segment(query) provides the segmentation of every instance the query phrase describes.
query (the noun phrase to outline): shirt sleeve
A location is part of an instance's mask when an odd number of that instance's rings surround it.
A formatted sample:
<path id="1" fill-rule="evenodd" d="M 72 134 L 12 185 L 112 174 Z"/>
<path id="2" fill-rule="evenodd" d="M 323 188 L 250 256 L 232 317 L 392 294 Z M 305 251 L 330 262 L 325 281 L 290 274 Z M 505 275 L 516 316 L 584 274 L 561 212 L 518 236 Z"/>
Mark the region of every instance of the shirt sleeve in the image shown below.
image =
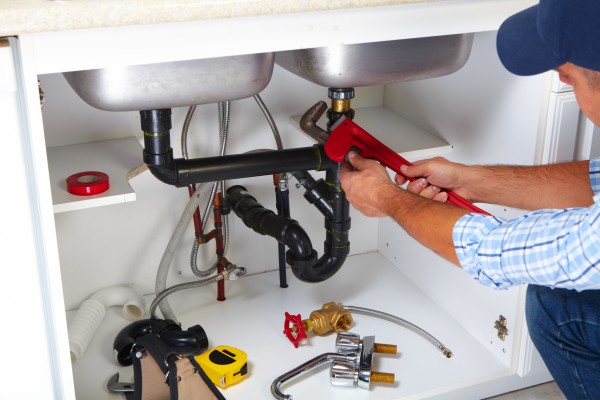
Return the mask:
<path id="1" fill-rule="evenodd" d="M 463 269 L 482 284 L 497 288 L 504 288 L 523 283 L 529 283 L 552 287 L 568 288 L 577 290 L 600 289 L 600 194 L 594 197 L 595 204 L 587 208 L 577 208 L 533 211 L 517 218 L 505 220 L 496 217 L 472 213 L 464 216 L 454 225 L 453 238 L 458 259 Z"/>
<path id="2" fill-rule="evenodd" d="M 600 193 L 600 158 L 596 158 L 589 161 L 589 170 L 590 182 L 592 190 L 595 195 Z"/>

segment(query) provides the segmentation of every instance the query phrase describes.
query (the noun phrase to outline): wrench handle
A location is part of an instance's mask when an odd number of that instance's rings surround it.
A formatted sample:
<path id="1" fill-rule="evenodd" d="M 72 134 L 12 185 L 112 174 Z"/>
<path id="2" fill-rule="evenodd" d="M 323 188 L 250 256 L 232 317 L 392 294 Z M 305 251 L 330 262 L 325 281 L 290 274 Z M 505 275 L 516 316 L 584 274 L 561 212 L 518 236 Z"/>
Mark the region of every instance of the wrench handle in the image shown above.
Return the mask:
<path id="1" fill-rule="evenodd" d="M 339 162 L 344 162 L 349 151 L 354 150 L 358 152 L 362 157 L 376 160 L 386 167 L 399 174 L 409 181 L 414 181 L 414 178 L 408 177 L 400 171 L 400 166 L 405 165 L 411 166 L 414 165 L 386 146 L 348 118 L 345 118 L 335 125 L 325 144 L 324 148 L 327 155 L 333 160 Z M 444 190 L 448 195 L 447 203 L 470 211 L 488 215 L 492 215 L 476 206 L 452 191 Z"/>

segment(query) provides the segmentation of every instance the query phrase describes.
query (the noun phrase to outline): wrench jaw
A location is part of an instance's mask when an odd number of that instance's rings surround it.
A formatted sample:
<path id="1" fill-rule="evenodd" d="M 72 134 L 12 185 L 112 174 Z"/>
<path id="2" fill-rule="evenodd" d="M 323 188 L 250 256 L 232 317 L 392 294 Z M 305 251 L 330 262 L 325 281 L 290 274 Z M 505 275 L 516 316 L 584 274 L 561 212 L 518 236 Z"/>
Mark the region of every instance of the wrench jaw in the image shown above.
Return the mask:
<path id="1" fill-rule="evenodd" d="M 318 126 L 317 123 L 327 109 L 327 104 L 323 101 L 319 101 L 305 112 L 301 118 L 299 125 L 302 131 L 304 132 L 312 138 L 319 144 L 324 144 L 326 141 L 329 135 L 326 131 Z"/>

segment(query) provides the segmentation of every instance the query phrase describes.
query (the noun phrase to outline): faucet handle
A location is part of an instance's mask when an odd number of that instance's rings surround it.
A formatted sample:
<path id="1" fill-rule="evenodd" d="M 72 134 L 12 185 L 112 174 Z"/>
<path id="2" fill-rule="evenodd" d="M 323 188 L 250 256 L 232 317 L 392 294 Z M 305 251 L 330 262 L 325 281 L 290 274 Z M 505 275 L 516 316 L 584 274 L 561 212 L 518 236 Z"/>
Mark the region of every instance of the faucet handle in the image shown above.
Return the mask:
<path id="1" fill-rule="evenodd" d="M 330 381 L 333 386 L 342 387 L 349 387 L 358 386 L 369 390 L 371 382 L 375 382 L 393 384 L 395 379 L 395 375 L 390 373 L 385 373 L 371 370 L 373 355 L 374 353 L 397 354 L 397 345 L 375 343 L 375 336 L 365 336 L 361 340 L 359 335 L 349 332 L 341 332 L 337 334 L 336 343 L 336 348 L 339 353 L 351 355 L 356 353 L 356 360 L 354 363 L 342 362 L 336 362 L 332 363 L 330 371 Z"/>

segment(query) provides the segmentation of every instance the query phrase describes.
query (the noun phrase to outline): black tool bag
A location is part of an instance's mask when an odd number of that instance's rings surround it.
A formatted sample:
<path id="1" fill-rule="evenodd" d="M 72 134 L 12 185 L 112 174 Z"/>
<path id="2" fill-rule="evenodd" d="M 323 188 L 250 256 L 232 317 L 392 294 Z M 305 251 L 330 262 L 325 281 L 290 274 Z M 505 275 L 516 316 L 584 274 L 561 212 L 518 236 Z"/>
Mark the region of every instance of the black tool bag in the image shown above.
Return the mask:
<path id="1" fill-rule="evenodd" d="M 134 400 L 225 400 L 225 398 L 208 377 L 196 361 L 193 355 L 183 356 L 176 353 L 163 342 L 160 338 L 153 334 L 147 334 L 137 339 L 132 349 L 132 356 L 134 371 Z"/>

